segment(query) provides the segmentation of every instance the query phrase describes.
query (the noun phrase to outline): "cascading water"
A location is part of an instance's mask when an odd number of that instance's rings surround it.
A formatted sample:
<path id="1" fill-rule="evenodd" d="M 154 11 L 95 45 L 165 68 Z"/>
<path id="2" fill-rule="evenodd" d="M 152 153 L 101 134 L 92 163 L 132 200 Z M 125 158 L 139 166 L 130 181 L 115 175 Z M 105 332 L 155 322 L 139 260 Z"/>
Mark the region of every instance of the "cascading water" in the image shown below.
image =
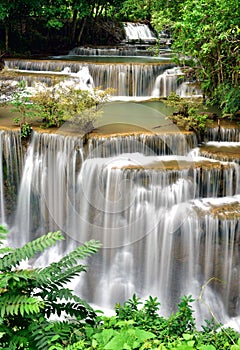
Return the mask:
<path id="1" fill-rule="evenodd" d="M 76 47 L 69 52 L 68 55 L 73 57 L 76 56 L 107 56 L 153 56 L 154 54 L 154 49 L 151 50 L 149 47 L 137 47 L 134 45 L 129 45 L 125 46 L 121 46 L 112 48 L 110 47 L 100 47 L 96 48 L 88 47 Z M 164 52 L 166 55 L 166 50 Z"/>
<path id="2" fill-rule="evenodd" d="M 24 150 L 21 141 L 19 132 L 9 131 L 4 131 L 2 130 L 0 134 L 0 222 L 3 224 L 11 223 L 14 213 L 16 205 L 16 198 L 17 198 L 20 185 L 20 179 L 22 174 L 24 159 Z"/>
<path id="3" fill-rule="evenodd" d="M 15 218 L 15 226 L 14 230 L 18 233 L 16 242 L 19 246 L 25 241 L 30 239 L 33 234 L 41 235 L 49 231 L 53 231 L 59 228 L 63 229 L 65 225 L 67 207 L 66 198 L 71 198 L 71 203 L 74 207 L 75 185 L 75 174 L 77 170 L 81 165 L 83 157 L 83 146 L 82 139 L 52 134 L 53 135 L 34 133 L 32 140 L 27 153 L 18 196 L 18 200 Z"/>
<path id="4" fill-rule="evenodd" d="M 125 22 L 124 27 L 126 35 L 126 41 L 129 42 L 149 43 L 156 43 L 156 36 L 150 28 L 145 24 L 141 23 L 137 23 Z"/>
<path id="5" fill-rule="evenodd" d="M 172 63 L 156 64 L 134 64 L 130 63 L 120 64 L 113 63 L 105 64 L 68 62 L 58 61 L 40 61 L 11 60 L 6 61 L 6 65 L 9 69 L 13 69 L 20 74 L 19 79 L 27 81 L 31 86 L 31 81 L 41 81 L 47 84 L 51 84 L 51 80 L 50 76 L 54 77 L 63 76 L 70 78 L 68 79 L 82 78 L 82 83 L 86 85 L 89 80 L 92 86 L 99 87 L 103 89 L 110 88 L 112 89 L 112 95 L 123 97 L 146 97 L 150 98 L 153 94 L 155 79 L 166 70 L 174 66 Z M 178 85 L 177 79 L 177 75 L 172 74 L 169 78 L 171 83 L 166 83 L 168 76 L 164 82 L 164 91 L 162 95 L 159 89 L 158 96 L 166 96 L 170 94 L 170 92 L 175 91 Z M 26 76 L 27 71 L 32 77 Z M 34 71 L 37 76 L 33 76 Z M 69 71 L 65 70 L 69 67 Z M 23 75 L 20 73 L 26 73 Z"/>
<path id="6" fill-rule="evenodd" d="M 187 142 L 178 142 L 184 135 L 166 134 L 142 135 L 89 139 L 87 151 L 81 137 L 39 133 L 35 132 L 25 157 L 23 171 L 18 174 L 22 181 L 16 198 L 18 203 L 14 223 L 10 227 L 13 243 L 18 246 L 46 232 L 58 229 L 62 230 L 66 236 L 66 242 L 59 251 L 55 250 L 36 263 L 45 263 L 49 259 L 56 258 L 73 247 L 91 238 L 99 239 L 103 244 L 103 249 L 89 261 L 90 267 L 87 273 L 76 287 L 80 295 L 92 303 L 105 308 L 112 308 L 116 302 L 122 302 L 135 293 L 143 298 L 149 295 L 158 296 L 162 305 L 161 312 L 167 314 L 172 312 L 180 296 L 191 293 L 195 298 L 199 295 L 202 287 L 209 280 L 213 279 L 206 288 L 204 299 L 223 323 L 239 314 L 238 297 L 240 290 L 237 271 L 239 272 L 237 251 L 239 236 L 238 216 L 240 193 L 238 164 L 211 160 L 203 157 L 195 157 L 189 151 L 197 145 L 194 137 Z M 208 316 L 206 308 L 199 302 L 196 307 L 202 320 Z M 12 143 L 11 148 L 17 164 L 22 157 L 16 150 L 17 144 L 10 137 Z"/>
<path id="7" fill-rule="evenodd" d="M 183 74 L 179 67 L 173 67 L 175 68 L 165 70 L 162 74 L 159 75 L 155 81 L 155 83 L 152 92 L 152 96 L 157 97 L 163 96 L 166 97 L 172 92 L 176 92 L 177 88 L 178 88 L 180 83 L 176 78 L 176 77 L 180 77 L 184 75 Z"/>
<path id="8" fill-rule="evenodd" d="M 106 135 L 88 136 L 84 142 L 83 136 L 71 136 L 64 134 L 51 134 L 34 132 L 26 153 L 21 145 L 20 134 L 2 131 L 0 149 L 0 209 L 1 221 L 9 224 L 11 241 L 17 246 L 47 232 L 60 229 L 66 237 L 66 241 L 34 263 L 44 264 L 57 258 L 72 248 L 89 239 L 99 239 L 103 244 L 101 251 L 89 260 L 89 271 L 76 282 L 78 293 L 88 301 L 101 307 L 113 309 L 115 302 L 123 302 L 135 293 L 140 297 L 157 296 L 161 304 L 161 312 L 168 315 L 173 311 L 181 296 L 191 294 L 197 299 L 204 285 L 203 302 L 195 302 L 196 317 L 202 321 L 209 316 L 207 304 L 222 323 L 232 320 L 239 324 L 239 252 L 240 172 L 239 157 L 234 152 L 234 157 L 225 158 L 207 143 L 197 150 L 197 139 L 192 133 L 182 133 L 178 131 L 157 133 L 147 132 L 122 135 Z M 65 76 L 71 79 L 84 77 L 83 84 L 115 88 L 118 96 L 141 96 L 166 96 L 179 87 L 178 77 L 183 73 L 169 64 L 114 64 L 80 63 L 76 61 L 50 60 L 45 61 L 7 60 L 8 67 L 39 72 L 39 76 L 47 73 L 51 85 L 52 76 Z M 206 141 L 239 141 L 239 129 L 225 131 L 214 128 L 206 133 Z M 82 68 L 87 68 L 89 76 L 77 74 Z M 150 116 L 144 113 L 145 120 Z M 129 107 L 129 119 L 132 112 Z"/>

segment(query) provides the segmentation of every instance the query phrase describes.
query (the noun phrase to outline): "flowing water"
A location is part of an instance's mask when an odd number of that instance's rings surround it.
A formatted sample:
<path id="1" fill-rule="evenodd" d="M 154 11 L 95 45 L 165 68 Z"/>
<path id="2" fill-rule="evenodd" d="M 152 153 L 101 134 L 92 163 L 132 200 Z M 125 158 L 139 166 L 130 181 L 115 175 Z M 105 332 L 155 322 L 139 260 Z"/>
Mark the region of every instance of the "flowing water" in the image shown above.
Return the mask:
<path id="1" fill-rule="evenodd" d="M 143 299 L 150 295 L 159 297 L 162 313 L 168 315 L 173 311 L 181 296 L 191 293 L 196 300 L 194 305 L 199 323 L 210 316 L 209 307 L 219 321 L 239 327 L 240 303 L 239 259 L 240 175 L 239 155 L 232 148 L 239 149 L 239 129 L 210 129 L 206 135 L 206 141 L 212 141 L 200 147 L 194 134 L 181 132 L 167 121 L 164 114 L 152 109 L 149 105 L 130 104 L 108 105 L 97 130 L 85 140 L 82 135 L 68 135 L 64 127 L 57 133 L 34 132 L 29 145 L 22 147 L 19 133 L 14 131 L 2 131 L 0 135 L 0 208 L 1 222 L 9 224 L 11 244 L 19 246 L 41 234 L 60 229 L 67 239 L 33 263 L 40 265 L 53 260 L 90 238 L 98 239 L 104 244 L 100 252 L 87 261 L 89 265 L 88 272 L 77 280 L 75 286 L 78 293 L 89 302 L 102 308 L 113 309 L 115 303 L 125 301 L 135 293 Z M 163 65 L 135 66 L 117 64 L 101 65 L 91 63 L 88 67 L 95 86 L 112 84 L 123 69 L 127 76 L 130 70 L 134 81 L 131 88 L 131 96 L 148 95 L 159 86 Z M 81 63 L 55 60 L 43 61 L 25 61 L 8 61 L 9 68 L 18 65 L 18 69 L 29 70 L 68 72 L 65 68 L 70 66 L 70 72 L 78 73 Z M 220 152 L 221 145 L 228 148 L 233 156 L 226 160 Z M 122 86 L 117 88 L 119 95 L 129 96 L 125 79 Z M 110 106 L 121 108 L 127 121 Z M 126 126 L 126 130 L 120 133 L 121 122 Z M 173 68 L 164 66 L 164 70 Z M 133 106 L 137 107 L 134 115 Z"/>
<path id="2" fill-rule="evenodd" d="M 191 294 L 196 298 L 200 295 L 201 289 L 205 284 L 211 281 L 204 289 L 204 300 L 221 322 L 226 322 L 239 315 L 238 297 L 239 293 L 239 202 L 240 198 L 239 165 L 235 162 L 225 162 L 197 156 L 197 143 L 193 134 L 186 137 L 182 133 L 144 134 L 107 136 L 90 138 L 86 146 L 80 136 L 67 136 L 34 132 L 27 150 L 21 149 L 19 133 L 2 131 L 1 135 L 5 150 L 1 149 L 2 164 L 1 173 L 1 217 L 3 222 L 8 222 L 10 228 L 12 244 L 19 246 L 32 239 L 49 231 L 60 229 L 66 235 L 66 242 L 43 256 L 36 264 L 44 264 L 55 259 L 84 241 L 94 238 L 103 242 L 103 249 L 88 262 L 90 266 L 87 274 L 79 279 L 76 288 L 80 294 L 90 302 L 104 308 L 112 308 L 116 302 L 122 302 L 136 293 L 143 298 L 149 295 L 158 296 L 162 304 L 161 313 L 168 314 L 173 311 L 180 297 L 185 294 Z M 208 311 L 205 305 L 199 301 L 196 306 L 198 316 L 207 317 Z M 5 212 L 8 207 L 15 208 L 14 213 L 8 216 Z M 15 183 L 11 194 L 6 182 Z"/>

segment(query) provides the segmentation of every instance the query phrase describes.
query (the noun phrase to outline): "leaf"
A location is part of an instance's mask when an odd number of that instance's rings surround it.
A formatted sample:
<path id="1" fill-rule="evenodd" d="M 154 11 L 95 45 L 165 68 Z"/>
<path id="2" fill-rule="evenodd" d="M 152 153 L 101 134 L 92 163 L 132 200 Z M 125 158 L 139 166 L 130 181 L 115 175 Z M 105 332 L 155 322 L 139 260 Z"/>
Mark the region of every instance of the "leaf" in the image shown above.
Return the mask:
<path id="1" fill-rule="evenodd" d="M 60 335 L 57 334 L 55 335 L 51 338 L 50 342 L 54 342 L 56 340 L 60 338 Z"/>
<path id="2" fill-rule="evenodd" d="M 15 250 L 8 254 L 0 258 L 0 271 L 9 270 L 13 269 L 11 267 L 15 267 L 23 260 L 29 259 L 35 256 L 36 253 L 41 252 L 47 248 L 51 247 L 53 245 L 59 240 L 63 240 L 64 238 L 60 232 L 61 231 L 56 231 L 58 232 L 51 232 L 33 241 L 26 244 L 22 247 L 20 248 L 16 248 Z"/>
<path id="3" fill-rule="evenodd" d="M 6 293 L 1 296 L 0 301 L 1 316 L 2 318 L 6 317 L 10 315 L 19 315 L 23 316 L 26 314 L 35 314 L 39 313 L 44 304 L 38 298 L 30 297 L 26 296 L 28 295 L 17 295 L 17 296 Z"/>
<path id="4" fill-rule="evenodd" d="M 188 341 L 189 340 L 193 339 L 193 335 L 189 334 L 183 334 L 182 336 L 184 340 Z"/>
<path id="5" fill-rule="evenodd" d="M 136 328 L 134 328 L 135 334 L 139 342 L 140 341 L 142 344 L 145 340 L 154 338 L 157 336 L 151 332 Z"/>
<path id="6" fill-rule="evenodd" d="M 118 334 L 116 330 L 110 329 L 104 329 L 102 332 L 98 333 L 97 333 L 92 337 L 97 340 L 99 345 L 103 345 L 103 346 L 107 344 L 114 335 Z"/>

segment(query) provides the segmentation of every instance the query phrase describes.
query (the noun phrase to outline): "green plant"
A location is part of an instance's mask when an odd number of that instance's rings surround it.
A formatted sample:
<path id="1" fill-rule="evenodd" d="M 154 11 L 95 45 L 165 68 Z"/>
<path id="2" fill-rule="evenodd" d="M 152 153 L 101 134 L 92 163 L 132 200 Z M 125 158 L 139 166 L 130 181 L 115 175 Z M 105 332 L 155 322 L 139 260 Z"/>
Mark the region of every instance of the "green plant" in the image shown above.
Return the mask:
<path id="1" fill-rule="evenodd" d="M 186 99 L 180 98 L 180 96 L 175 93 L 171 93 L 166 101 L 167 105 L 171 106 L 177 109 L 177 112 L 174 112 L 169 118 L 180 127 L 181 127 L 185 130 L 190 131 L 194 131 L 198 137 L 200 142 L 201 140 L 202 142 L 205 131 L 211 125 L 212 121 L 207 113 L 200 113 L 199 108 L 202 103 L 192 99 Z"/>
<path id="2" fill-rule="evenodd" d="M 2 349 L 27 349 L 44 350 L 60 341 L 62 345 L 67 345 L 79 340 L 79 336 L 75 330 L 76 324 L 81 328 L 81 323 L 93 323 L 96 316 L 95 312 L 85 301 L 80 298 L 71 290 L 65 287 L 65 284 L 69 282 L 80 273 L 86 270 L 86 266 L 78 263 L 78 261 L 84 259 L 98 250 L 100 246 L 100 242 L 92 240 L 75 249 L 57 262 L 54 262 L 43 268 L 38 268 L 20 269 L 19 264 L 24 260 L 33 258 L 37 254 L 54 245 L 57 241 L 65 239 L 59 231 L 57 232 L 49 233 L 31 242 L 25 244 L 23 247 L 14 249 L 3 246 L 3 241 L 1 241 L 0 276 L 0 342 Z M 75 325 L 65 321 L 52 323 L 48 318 L 54 314 L 61 317 L 64 314 L 67 319 L 74 317 L 75 321 Z M 0 238 L 5 239 L 7 232 L 3 227 L 0 227 Z"/>
<path id="3" fill-rule="evenodd" d="M 223 114 L 230 114 L 231 118 L 235 118 L 236 117 L 238 112 L 240 112 L 240 87 L 235 87 L 232 85 L 227 83 L 223 83 L 218 86 L 214 91 L 213 97 L 211 101 L 209 101 L 209 104 L 213 105 L 215 104 L 219 105 L 222 110 Z"/>
<path id="4" fill-rule="evenodd" d="M 196 329 L 195 328 L 195 320 L 193 317 L 193 310 L 191 304 L 194 300 L 191 295 L 187 296 L 184 296 L 180 299 L 180 303 L 178 305 L 178 311 L 169 318 L 168 321 L 169 332 L 170 334 L 174 334 L 179 337 L 180 336 L 181 336 L 185 333 L 191 332 Z"/>
<path id="5" fill-rule="evenodd" d="M 35 117 L 33 107 L 30 101 L 30 93 L 27 92 L 26 86 L 24 81 L 21 81 L 18 85 L 16 90 L 13 94 L 13 98 L 10 104 L 14 106 L 12 110 L 12 112 L 18 113 L 18 117 L 13 118 L 15 124 L 16 124 L 20 127 L 21 131 L 21 137 L 25 138 L 29 137 L 31 133 L 31 129 L 30 120 L 34 119 Z"/>
<path id="6" fill-rule="evenodd" d="M 136 294 L 133 294 L 132 298 L 128 299 L 122 306 L 118 303 L 115 305 L 115 309 L 116 313 L 118 319 L 123 320 L 135 320 L 136 316 L 139 315 L 139 306 L 143 303 L 139 300 L 141 299 L 137 297 Z"/>
<path id="7" fill-rule="evenodd" d="M 99 117 L 102 105 L 108 101 L 108 97 L 112 90 L 110 89 L 103 91 L 99 89 L 86 90 L 82 90 L 72 86 L 68 87 L 56 80 L 51 88 L 47 88 L 42 91 L 36 92 L 32 95 L 27 91 L 24 81 L 20 83 L 17 90 L 14 94 L 13 99 L 11 103 L 14 107 L 13 112 L 17 112 L 18 116 L 14 118 L 14 123 L 21 127 L 21 135 L 24 139 L 29 136 L 31 132 L 30 119 L 41 120 L 42 126 L 47 128 L 54 127 L 60 127 L 64 122 L 68 121 L 83 132 L 89 132 L 94 128 L 94 124 L 98 117 Z"/>
<path id="8" fill-rule="evenodd" d="M 34 95 L 31 99 L 33 107 L 38 115 L 42 120 L 45 127 L 49 127 L 54 126 L 59 127 L 66 121 L 68 121 L 81 130 L 85 132 L 92 131 L 94 123 L 98 117 L 101 106 L 108 100 L 108 94 L 110 90 L 102 91 L 95 89 L 91 91 L 81 90 L 74 87 L 63 87 L 59 84 L 55 84 L 52 89 L 47 89 Z"/>

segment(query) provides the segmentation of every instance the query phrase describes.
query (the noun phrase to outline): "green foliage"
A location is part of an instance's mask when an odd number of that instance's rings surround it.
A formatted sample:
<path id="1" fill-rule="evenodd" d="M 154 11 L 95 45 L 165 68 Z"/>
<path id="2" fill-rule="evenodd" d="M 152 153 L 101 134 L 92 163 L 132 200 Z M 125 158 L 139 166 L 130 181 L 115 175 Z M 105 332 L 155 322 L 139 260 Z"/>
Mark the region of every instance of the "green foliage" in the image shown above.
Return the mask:
<path id="1" fill-rule="evenodd" d="M 94 126 L 94 123 L 100 115 L 101 108 L 108 100 L 110 89 L 103 91 L 98 89 L 94 89 L 91 91 L 81 90 L 74 88 L 69 88 L 68 90 L 58 91 L 58 93 L 60 96 L 60 102 L 58 106 L 59 111 L 64 121 L 69 121 L 79 128 L 85 132 L 88 132 L 92 130 Z"/>
<path id="2" fill-rule="evenodd" d="M 172 116 L 169 117 L 172 121 L 185 130 L 190 131 L 194 131 L 198 137 L 200 142 L 202 140 L 206 129 L 210 126 L 212 121 L 209 117 L 207 113 L 200 113 L 199 108 L 201 104 L 200 102 L 196 101 L 196 99 L 186 99 L 180 98 L 176 93 L 171 93 L 166 102 L 170 106 L 176 108 L 177 112 L 174 112 Z"/>
<path id="3" fill-rule="evenodd" d="M 63 87 L 62 85 L 55 82 L 52 88 L 46 89 L 31 96 L 27 93 L 24 85 L 15 93 L 13 102 L 12 103 L 15 107 L 13 111 L 18 112 L 19 116 L 13 120 L 21 127 L 21 133 L 22 137 L 28 137 L 31 132 L 31 127 L 28 121 L 33 118 L 42 120 L 42 126 L 47 128 L 52 127 L 60 127 L 63 123 L 67 121 L 73 124 L 81 130 L 85 132 L 91 131 L 94 127 L 94 123 L 100 114 L 100 111 L 103 104 L 107 102 L 110 91 L 110 89 L 103 91 L 96 89 L 89 91 L 77 89 L 74 87 Z"/>
<path id="4" fill-rule="evenodd" d="M 223 114 L 230 114 L 232 118 L 235 118 L 240 110 L 240 87 L 233 87 L 232 85 L 228 84 L 220 84 L 214 91 L 213 98 L 211 102 L 211 104 L 216 104 L 220 106 L 222 110 Z"/>
<path id="5" fill-rule="evenodd" d="M 185 0 L 180 11 L 180 19 L 174 25 L 174 29 L 173 33 L 174 39 L 174 49 L 186 56 L 190 56 L 195 60 L 199 78 L 203 81 L 206 94 L 211 98 L 215 89 L 221 84 L 229 84 L 236 89 L 239 84 L 239 17 L 239 4 L 235 0 L 231 0 L 227 2 L 223 0 L 212 0 L 208 1 L 202 0 Z"/>
<path id="6" fill-rule="evenodd" d="M 11 103 L 14 107 L 11 112 L 17 112 L 19 116 L 14 118 L 14 123 L 20 126 L 21 132 L 21 137 L 23 138 L 27 138 L 31 135 L 32 129 L 31 130 L 30 120 L 34 119 L 35 118 L 30 101 L 30 94 L 27 92 L 25 83 L 26 82 L 22 81 L 18 84 L 17 88 L 13 94 L 13 99 Z"/>
<path id="7" fill-rule="evenodd" d="M 138 349 L 146 340 L 157 337 L 153 333 L 128 325 L 128 327 L 120 328 L 120 330 L 105 329 L 100 333 L 95 334 L 92 338 L 92 348 L 95 349 L 117 350 L 118 349 Z"/>
<path id="8" fill-rule="evenodd" d="M 77 323 L 81 329 L 82 322 L 92 324 L 96 316 L 94 311 L 85 301 L 80 298 L 71 290 L 65 287 L 65 284 L 69 282 L 83 271 L 86 271 L 86 266 L 79 264 L 79 260 L 84 259 L 90 255 L 97 252 L 100 246 L 100 242 L 92 240 L 78 247 L 57 262 L 54 262 L 43 268 L 30 268 L 25 270 L 20 268 L 19 265 L 22 261 L 35 257 L 37 253 L 42 252 L 51 247 L 64 238 L 60 232 L 53 232 L 38 238 L 31 242 L 26 243 L 22 248 L 8 249 L 4 247 L 1 251 L 2 255 L 0 259 L 0 336 L 1 349 L 25 349 L 44 350 L 58 342 L 61 346 L 70 344 L 80 340 L 79 335 L 75 328 Z M 76 323 L 68 322 L 64 321 L 60 322 L 52 322 L 47 318 L 55 314 L 62 317 L 63 313 L 67 319 L 74 317 Z M 6 236 L 6 230 L 0 226 L 0 235 L 2 245 Z"/>
<path id="9" fill-rule="evenodd" d="M 110 349 L 114 350 L 123 349 L 141 349 L 184 350 L 228 350 L 235 349 L 238 343 L 240 334 L 230 328 L 224 329 L 221 325 L 211 321 L 207 322 L 202 331 L 198 331 L 195 326 L 195 321 L 193 317 L 193 310 L 191 304 L 194 300 L 191 296 L 185 296 L 181 298 L 176 312 L 166 318 L 159 315 L 159 303 L 156 298 L 151 297 L 143 303 L 134 293 L 132 298 L 122 304 L 124 305 L 116 304 L 116 316 L 107 317 L 102 315 L 98 319 L 98 327 L 85 328 L 86 340 L 85 349 Z"/>
<path id="10" fill-rule="evenodd" d="M 239 2 L 235 0 L 230 0 L 227 2 L 224 0 L 182 0 L 167 2 L 167 6 L 163 6 L 158 10 L 154 10 L 152 16 L 152 24 L 156 31 L 160 32 L 161 30 L 166 29 L 172 33 L 173 44 L 172 46 L 173 52 L 178 56 L 178 64 L 186 65 L 190 63 L 194 68 L 198 79 L 201 81 L 203 90 L 208 99 L 212 99 L 222 107 L 224 113 L 236 113 L 239 109 L 239 54 L 240 32 L 239 23 L 240 17 Z"/>
<path id="11" fill-rule="evenodd" d="M 151 9 L 149 6 L 149 2 L 146 0 L 135 1 L 131 0 L 125 0 L 123 3 L 122 8 L 119 13 L 125 20 L 127 19 L 131 21 L 137 21 L 147 19 L 151 18 L 150 17 Z"/>

